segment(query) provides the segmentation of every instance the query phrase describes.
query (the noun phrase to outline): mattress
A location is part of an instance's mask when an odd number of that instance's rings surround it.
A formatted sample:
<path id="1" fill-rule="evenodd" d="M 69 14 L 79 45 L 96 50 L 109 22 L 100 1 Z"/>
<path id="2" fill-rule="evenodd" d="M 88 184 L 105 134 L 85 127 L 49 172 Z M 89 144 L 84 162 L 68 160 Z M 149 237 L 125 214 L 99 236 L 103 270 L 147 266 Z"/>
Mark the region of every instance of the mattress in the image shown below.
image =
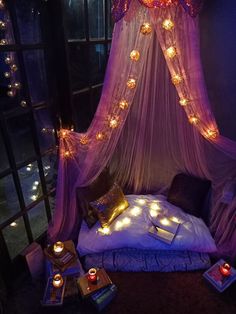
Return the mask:
<path id="1" fill-rule="evenodd" d="M 206 225 L 202 219 L 188 214 L 179 208 L 167 202 L 166 197 L 162 195 L 125 195 L 128 201 L 130 206 L 118 217 L 115 220 L 107 230 L 105 234 L 98 222 L 93 228 L 89 229 L 83 221 L 79 235 L 77 249 L 80 256 L 114 250 L 126 248 L 142 250 L 161 251 L 186 251 L 207 253 L 216 251 L 215 243 Z M 177 234 L 170 245 L 149 235 L 148 231 L 155 221 L 156 217 L 161 214 L 180 223 Z"/>

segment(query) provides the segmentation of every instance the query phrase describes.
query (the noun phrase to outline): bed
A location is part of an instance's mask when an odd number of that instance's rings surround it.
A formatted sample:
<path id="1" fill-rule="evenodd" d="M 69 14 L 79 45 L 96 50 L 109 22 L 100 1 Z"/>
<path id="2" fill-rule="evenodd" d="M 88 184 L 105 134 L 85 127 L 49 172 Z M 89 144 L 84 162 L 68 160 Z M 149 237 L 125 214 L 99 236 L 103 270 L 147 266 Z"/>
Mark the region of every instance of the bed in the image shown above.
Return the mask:
<path id="1" fill-rule="evenodd" d="M 169 202 L 168 198 L 163 195 L 126 195 L 125 197 L 129 204 L 128 208 L 121 213 L 107 228 L 101 228 L 99 220 L 94 224 L 89 226 L 85 221 L 85 213 L 88 209 L 89 199 L 97 198 L 100 195 L 104 194 L 104 191 L 98 192 L 96 183 L 95 186 L 89 187 L 89 191 L 83 188 L 78 191 L 77 197 L 81 213 L 83 212 L 81 219 L 81 225 L 78 239 L 77 250 L 82 259 L 84 268 L 87 269 L 95 265 L 113 271 L 184 271 L 209 268 L 210 264 L 209 253 L 216 251 L 215 243 L 206 224 L 201 217 L 197 217 L 184 211 L 183 209 Z M 162 216 L 179 223 L 179 227 L 171 244 L 168 244 L 151 236 L 149 232 L 150 227 L 154 225 L 157 218 Z M 105 176 L 102 180 L 104 184 L 98 183 L 99 188 L 108 191 L 111 183 L 108 178 L 104 182 Z M 97 193 L 94 194 L 95 189 Z M 93 198 L 91 195 L 92 190 Z"/>

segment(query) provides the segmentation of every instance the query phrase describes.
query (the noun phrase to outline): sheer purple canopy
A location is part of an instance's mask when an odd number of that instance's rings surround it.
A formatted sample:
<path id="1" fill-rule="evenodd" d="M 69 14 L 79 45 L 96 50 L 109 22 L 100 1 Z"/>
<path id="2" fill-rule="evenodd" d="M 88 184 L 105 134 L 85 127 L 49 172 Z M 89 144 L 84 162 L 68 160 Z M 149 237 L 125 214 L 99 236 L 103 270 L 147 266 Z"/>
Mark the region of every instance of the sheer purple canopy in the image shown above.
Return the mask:
<path id="1" fill-rule="evenodd" d="M 213 188 L 211 210 L 210 228 L 218 247 L 218 255 L 223 256 L 236 257 L 236 231 L 235 226 L 236 216 L 235 212 L 236 200 L 235 192 L 236 180 L 236 143 L 220 135 L 207 95 L 202 69 L 199 48 L 198 19 L 190 16 L 181 5 L 175 4 L 153 10 L 133 0 L 126 15 L 115 26 L 109 60 L 102 94 L 96 114 L 86 134 L 81 134 L 67 130 L 60 130 L 60 154 L 57 191 L 56 207 L 52 223 L 49 229 L 49 235 L 52 241 L 67 239 L 78 232 L 77 227 L 78 214 L 76 206 L 75 191 L 78 186 L 85 186 L 92 183 L 108 163 L 120 185 L 135 193 L 146 192 L 165 193 L 176 173 L 183 172 L 211 180 Z"/>

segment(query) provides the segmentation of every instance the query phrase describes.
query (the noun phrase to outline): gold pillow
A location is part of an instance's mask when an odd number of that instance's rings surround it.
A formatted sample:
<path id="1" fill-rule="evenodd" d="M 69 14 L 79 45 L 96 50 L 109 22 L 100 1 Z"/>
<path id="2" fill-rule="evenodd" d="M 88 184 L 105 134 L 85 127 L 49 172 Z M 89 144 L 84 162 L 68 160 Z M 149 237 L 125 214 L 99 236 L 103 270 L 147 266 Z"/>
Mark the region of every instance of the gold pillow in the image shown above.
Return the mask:
<path id="1" fill-rule="evenodd" d="M 129 206 L 129 204 L 124 195 L 120 187 L 115 183 L 112 187 L 105 195 L 101 197 L 97 200 L 92 202 L 90 202 L 90 204 L 96 211 L 100 222 L 102 227 L 106 227 L 110 225 L 115 219 L 118 216 Z"/>

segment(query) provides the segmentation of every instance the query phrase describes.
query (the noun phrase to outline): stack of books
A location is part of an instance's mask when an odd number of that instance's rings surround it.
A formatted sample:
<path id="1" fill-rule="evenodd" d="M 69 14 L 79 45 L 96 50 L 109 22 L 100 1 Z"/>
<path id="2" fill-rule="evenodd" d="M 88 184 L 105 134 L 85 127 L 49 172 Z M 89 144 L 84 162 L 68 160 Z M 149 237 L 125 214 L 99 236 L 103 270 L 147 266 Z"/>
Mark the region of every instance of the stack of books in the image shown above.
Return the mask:
<path id="1" fill-rule="evenodd" d="M 220 292 L 222 292 L 227 288 L 235 281 L 236 281 L 236 269 L 232 267 L 231 268 L 231 272 L 229 276 L 224 276 L 220 271 L 220 266 L 224 264 L 226 262 L 222 259 L 221 259 L 203 274 L 203 276 L 208 282 L 212 284 L 212 286 L 218 290 Z"/>
<path id="2" fill-rule="evenodd" d="M 160 216 L 160 218 L 157 217 L 156 221 L 155 219 L 155 225 L 153 224 L 154 225 L 149 228 L 149 234 L 157 239 L 162 241 L 168 244 L 171 244 L 177 234 L 180 223 L 174 221 L 164 216 Z"/>

